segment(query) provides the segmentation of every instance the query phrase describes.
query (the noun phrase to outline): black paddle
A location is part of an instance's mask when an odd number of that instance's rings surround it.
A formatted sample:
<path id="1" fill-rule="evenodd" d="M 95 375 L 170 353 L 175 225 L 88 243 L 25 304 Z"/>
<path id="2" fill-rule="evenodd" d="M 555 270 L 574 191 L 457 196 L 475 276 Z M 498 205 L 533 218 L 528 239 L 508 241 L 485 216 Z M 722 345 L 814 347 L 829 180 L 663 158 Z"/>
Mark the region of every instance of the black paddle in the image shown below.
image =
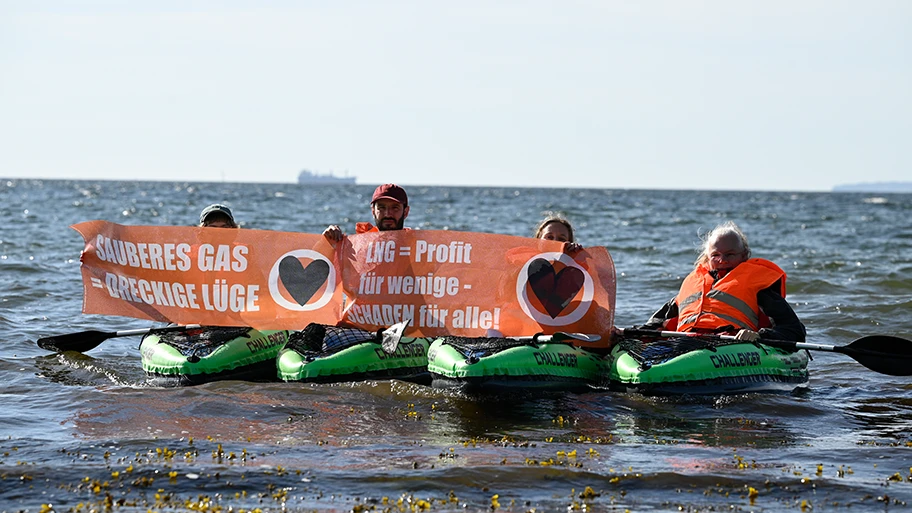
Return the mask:
<path id="1" fill-rule="evenodd" d="M 893 376 L 912 376 L 912 341 L 898 337 L 886 335 L 872 335 L 860 338 L 844 346 L 838 346 L 770 339 L 761 339 L 757 341 L 762 344 L 794 351 L 802 349 L 834 352 L 846 355 L 872 371 Z M 626 328 L 619 330 L 624 336 L 640 336 L 665 338 L 678 337 L 693 337 L 706 339 L 737 340 L 733 335 L 716 335 L 687 332 L 664 331 Z"/>
<path id="2" fill-rule="evenodd" d="M 522 337 L 509 337 L 514 340 L 535 340 L 542 342 L 559 342 L 569 340 L 578 340 L 588 342 L 594 342 L 600 340 L 600 335 L 590 335 L 578 333 L 572 333 L 558 332 L 552 335 L 538 335 L 536 340 L 534 336 Z M 381 332 L 383 350 L 389 354 L 394 354 L 404 331 L 408 326 L 411 320 L 407 319 L 392 326 Z"/>
<path id="3" fill-rule="evenodd" d="M 184 326 L 173 326 L 158 328 L 127 330 L 112 332 L 106 332 L 94 330 L 41 338 L 37 340 L 37 345 L 43 349 L 56 352 L 72 351 L 83 352 L 93 349 L 109 338 L 113 338 L 147 334 L 153 331 L 177 331 L 200 328 L 200 325 L 188 325 Z"/>

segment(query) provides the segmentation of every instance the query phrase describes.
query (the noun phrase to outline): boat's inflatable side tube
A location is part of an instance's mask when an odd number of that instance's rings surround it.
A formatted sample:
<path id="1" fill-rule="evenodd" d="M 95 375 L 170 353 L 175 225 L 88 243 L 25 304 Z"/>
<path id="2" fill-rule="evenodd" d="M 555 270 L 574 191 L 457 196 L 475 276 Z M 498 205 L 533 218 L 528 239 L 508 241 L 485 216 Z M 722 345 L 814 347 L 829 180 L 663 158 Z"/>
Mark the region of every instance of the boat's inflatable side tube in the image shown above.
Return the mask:
<path id="1" fill-rule="evenodd" d="M 793 352 L 760 344 L 738 343 L 695 350 L 674 356 L 666 360 L 645 364 L 638 361 L 620 344 L 614 348 L 611 354 L 612 361 L 609 378 L 612 385 L 622 389 L 661 394 L 706 393 L 732 393 L 754 391 L 789 391 L 808 382 L 807 366 L 809 358 L 806 351 Z"/>
<path id="2" fill-rule="evenodd" d="M 441 337 L 432 342 L 428 356 L 428 370 L 435 382 L 440 381 L 445 384 L 460 384 L 502 386 L 543 387 L 558 387 L 575 384 L 595 384 L 607 370 L 607 362 L 602 355 L 566 343 L 518 344 L 514 341 L 505 341 L 503 348 L 491 348 L 490 339 L 479 339 L 479 343 L 473 347 L 472 343 L 456 342 L 448 337 Z"/>
<path id="3" fill-rule="evenodd" d="M 430 341 L 424 338 L 403 337 L 392 354 L 385 352 L 381 345 L 381 337 L 377 334 L 358 329 L 324 325 L 312 323 L 303 330 L 293 333 L 277 358 L 278 378 L 285 381 L 318 382 L 323 383 L 372 379 L 398 379 L 418 381 L 429 381 L 427 371 L 427 354 Z"/>
<path id="4" fill-rule="evenodd" d="M 265 380 L 275 380 L 275 359 L 280 349 L 288 339 L 289 330 L 261 331 L 250 328 L 205 328 L 186 332 L 160 333 L 153 332 L 144 337 L 140 345 L 143 369 L 152 376 L 181 377 L 185 382 L 195 383 L 227 378 Z M 267 370 L 265 374 L 249 372 L 253 366 Z"/>
<path id="5" fill-rule="evenodd" d="M 429 343 L 425 338 L 406 338 L 400 340 L 398 347 L 393 354 L 386 353 L 378 342 L 373 341 L 363 342 L 343 349 L 335 353 L 323 356 L 303 354 L 295 350 L 287 348 L 282 349 L 278 356 L 278 376 L 280 380 L 324 383 L 370 379 L 389 379 L 420 380 L 427 375 L 427 355 Z"/>

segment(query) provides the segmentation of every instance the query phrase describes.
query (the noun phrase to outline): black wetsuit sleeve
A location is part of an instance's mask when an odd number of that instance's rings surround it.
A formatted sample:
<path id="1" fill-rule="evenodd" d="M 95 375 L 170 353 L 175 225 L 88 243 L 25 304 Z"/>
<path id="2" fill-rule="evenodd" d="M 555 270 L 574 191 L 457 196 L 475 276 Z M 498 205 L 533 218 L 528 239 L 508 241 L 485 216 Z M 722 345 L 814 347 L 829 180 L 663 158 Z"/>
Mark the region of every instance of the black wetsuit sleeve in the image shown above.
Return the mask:
<path id="1" fill-rule="evenodd" d="M 678 306 L 675 298 L 673 298 L 664 305 L 649 318 L 645 324 L 636 327 L 641 329 L 658 330 L 665 330 L 664 321 L 674 318 L 678 316 Z M 675 327 L 671 327 L 672 331 Z"/>
<path id="2" fill-rule="evenodd" d="M 759 307 L 771 320 L 773 327 L 760 329 L 759 333 L 762 338 L 803 342 L 806 338 L 806 329 L 788 303 L 779 293 L 780 286 L 778 282 L 772 286 L 759 292 L 757 297 Z"/>

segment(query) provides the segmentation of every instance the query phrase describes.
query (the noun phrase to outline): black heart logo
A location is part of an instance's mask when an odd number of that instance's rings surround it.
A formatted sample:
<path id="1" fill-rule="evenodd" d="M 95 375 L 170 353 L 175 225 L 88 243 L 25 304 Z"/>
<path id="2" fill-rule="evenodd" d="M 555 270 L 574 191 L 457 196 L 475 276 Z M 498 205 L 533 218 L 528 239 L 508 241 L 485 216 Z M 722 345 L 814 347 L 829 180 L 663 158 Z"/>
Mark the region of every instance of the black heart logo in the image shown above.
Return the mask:
<path id="1" fill-rule="evenodd" d="M 279 275 L 281 282 L 295 301 L 303 307 L 323 285 L 329 276 L 329 263 L 324 260 L 313 260 L 305 268 L 296 257 L 289 255 L 283 258 L 279 265 Z"/>
<path id="2" fill-rule="evenodd" d="M 580 291 L 585 281 L 584 273 L 579 268 L 567 266 L 556 274 L 552 263 L 544 259 L 535 259 L 528 268 L 528 280 L 533 292 L 542 304 L 546 311 L 552 318 L 556 318 Z"/>

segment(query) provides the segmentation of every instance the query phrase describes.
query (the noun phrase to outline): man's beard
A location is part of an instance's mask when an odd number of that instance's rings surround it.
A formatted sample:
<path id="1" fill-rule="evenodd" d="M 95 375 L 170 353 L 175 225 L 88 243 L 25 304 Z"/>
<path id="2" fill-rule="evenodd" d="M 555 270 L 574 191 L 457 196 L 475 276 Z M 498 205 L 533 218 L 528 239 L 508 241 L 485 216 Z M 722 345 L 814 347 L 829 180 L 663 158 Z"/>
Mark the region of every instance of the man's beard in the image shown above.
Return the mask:
<path id="1" fill-rule="evenodd" d="M 379 231 L 385 231 L 402 230 L 404 225 L 405 217 L 401 218 L 396 222 L 394 218 L 387 217 L 380 219 L 375 219 L 377 227 Z M 389 221 L 395 221 L 395 227 L 389 227 L 384 225 L 384 221 Z"/>

